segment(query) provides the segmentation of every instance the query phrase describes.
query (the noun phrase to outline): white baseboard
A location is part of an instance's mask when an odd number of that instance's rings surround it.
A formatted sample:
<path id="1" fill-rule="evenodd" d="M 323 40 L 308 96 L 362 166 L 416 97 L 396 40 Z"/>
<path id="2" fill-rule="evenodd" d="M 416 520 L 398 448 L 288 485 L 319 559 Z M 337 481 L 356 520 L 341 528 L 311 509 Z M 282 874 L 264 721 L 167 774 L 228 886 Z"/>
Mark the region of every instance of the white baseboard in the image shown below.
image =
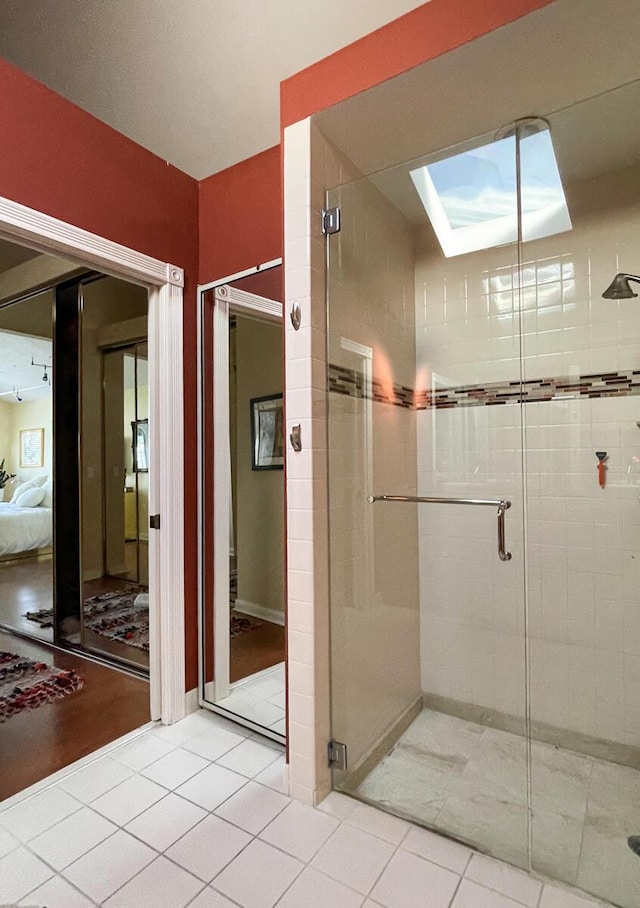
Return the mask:
<path id="1" fill-rule="evenodd" d="M 235 610 L 256 618 L 262 619 L 279 625 L 284 627 L 285 621 L 284 611 L 275 610 L 264 607 L 256 603 L 243 599 L 237 598 L 235 604 Z"/>
<path id="2" fill-rule="evenodd" d="M 198 710 L 199 708 L 199 692 L 198 687 L 196 687 L 186 692 L 185 697 L 185 715 L 187 715 Z"/>
<path id="3" fill-rule="evenodd" d="M 204 701 L 211 703 L 215 703 L 215 684 L 212 680 L 211 682 L 206 682 L 205 684 Z"/>

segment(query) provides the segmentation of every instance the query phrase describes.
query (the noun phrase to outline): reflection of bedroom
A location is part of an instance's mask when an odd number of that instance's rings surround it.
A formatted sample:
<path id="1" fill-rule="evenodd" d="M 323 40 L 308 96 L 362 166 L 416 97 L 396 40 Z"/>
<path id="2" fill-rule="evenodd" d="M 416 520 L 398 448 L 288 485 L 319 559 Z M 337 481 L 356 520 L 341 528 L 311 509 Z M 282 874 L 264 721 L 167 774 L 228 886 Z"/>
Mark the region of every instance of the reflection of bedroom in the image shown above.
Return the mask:
<path id="1" fill-rule="evenodd" d="M 59 628 L 60 640 L 143 671 L 148 668 L 148 458 L 147 289 L 110 278 L 89 279 L 83 286 L 80 325 L 80 462 L 75 468 L 80 485 L 81 543 L 75 576 L 81 576 L 83 611 L 69 599 Z M 54 408 L 53 317 L 56 295 L 55 287 L 7 306 L 0 300 L 0 457 L 6 477 L 0 497 L 0 625 L 42 640 L 53 641 L 53 513 Z M 129 632 L 124 636 L 117 631 L 124 622 Z M 139 442 L 134 451 L 134 431 Z"/>
<path id="2" fill-rule="evenodd" d="M 148 464 L 143 462 L 149 451 L 138 450 L 138 464 L 133 461 L 133 428 L 148 426 L 147 321 L 147 290 L 109 277 L 85 285 L 84 289 L 81 333 L 82 345 L 82 397 L 80 434 L 82 439 L 82 572 L 85 609 L 84 646 L 94 652 L 124 661 L 141 669 L 148 669 Z M 113 632 L 105 633 L 103 627 L 94 628 L 94 610 L 96 619 L 104 612 L 104 623 L 114 623 Z M 129 632 L 119 635 L 118 623 L 126 625 Z"/>
<path id="3" fill-rule="evenodd" d="M 0 493 L 0 622 L 45 639 L 51 639 L 51 631 L 32 624 L 24 615 L 31 609 L 50 608 L 52 591 L 53 482 L 52 387 L 52 292 L 43 292 L 29 300 L 0 310 L 0 462 L 4 461 L 3 487 Z"/>

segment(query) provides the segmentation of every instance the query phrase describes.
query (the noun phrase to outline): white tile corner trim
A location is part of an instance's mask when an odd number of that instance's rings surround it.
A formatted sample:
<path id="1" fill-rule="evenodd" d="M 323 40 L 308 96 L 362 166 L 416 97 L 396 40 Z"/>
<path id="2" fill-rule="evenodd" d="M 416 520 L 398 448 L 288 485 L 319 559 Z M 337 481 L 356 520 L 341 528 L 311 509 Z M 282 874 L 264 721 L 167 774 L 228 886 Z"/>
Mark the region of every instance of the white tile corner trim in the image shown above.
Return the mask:
<path id="1" fill-rule="evenodd" d="M 536 879 L 442 837 L 334 792 L 316 809 L 293 800 L 283 789 L 283 749 L 258 735 L 230 735 L 228 721 L 201 710 L 170 727 L 149 727 L 133 741 L 127 736 L 89 768 L 82 762 L 44 790 L 37 788 L 11 807 L 0 803 L 0 903 L 51 908 L 187 908 L 324 908 L 331 904 L 339 908 L 574 908 L 595 908 L 599 904 L 578 893 Z M 205 742 L 219 743 L 217 759 L 190 760 L 187 754 L 203 754 Z M 177 771 L 174 779 L 167 771 L 169 757 Z M 247 745 L 258 748 L 248 762 Z M 105 760 L 113 764 L 111 772 L 103 772 Z"/>
<path id="2" fill-rule="evenodd" d="M 292 795 L 310 805 L 317 804 L 330 790 L 330 775 L 323 755 L 330 736 L 329 705 L 329 658 L 326 427 L 324 416 L 326 341 L 324 305 L 324 254 L 319 215 L 314 221 L 314 209 L 322 206 L 322 191 L 313 189 L 311 180 L 312 130 L 310 118 L 284 129 L 285 209 L 285 363 L 287 398 L 285 438 L 294 425 L 300 425 L 303 450 L 295 453 L 287 444 L 288 592 L 289 726 L 290 784 Z M 295 331 L 287 314 L 296 302 L 301 309 L 300 329 Z"/>

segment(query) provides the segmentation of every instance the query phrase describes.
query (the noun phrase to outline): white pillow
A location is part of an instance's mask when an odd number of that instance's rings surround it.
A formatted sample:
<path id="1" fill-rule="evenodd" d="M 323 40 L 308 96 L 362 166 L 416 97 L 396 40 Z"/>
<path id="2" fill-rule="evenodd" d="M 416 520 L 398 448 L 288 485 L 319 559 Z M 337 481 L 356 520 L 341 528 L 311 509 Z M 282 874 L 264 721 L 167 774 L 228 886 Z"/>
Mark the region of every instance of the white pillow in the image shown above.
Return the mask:
<path id="1" fill-rule="evenodd" d="M 21 494 L 15 502 L 16 506 L 20 508 L 34 508 L 40 505 L 45 496 L 45 488 L 31 488 L 21 493 Z"/>
<path id="2" fill-rule="evenodd" d="M 11 503 L 15 503 L 17 499 L 23 492 L 27 490 L 26 487 L 27 483 L 19 483 L 15 488 L 11 499 Z"/>
<path id="3" fill-rule="evenodd" d="M 52 482 L 46 482 L 42 487 L 44 495 L 41 505 L 48 508 L 53 508 L 53 486 Z"/>
<path id="4" fill-rule="evenodd" d="M 17 500 L 20 495 L 30 489 L 39 488 L 45 484 L 48 478 L 46 474 L 45 474 L 18 484 L 14 490 L 11 500 L 12 503 L 17 503 Z"/>

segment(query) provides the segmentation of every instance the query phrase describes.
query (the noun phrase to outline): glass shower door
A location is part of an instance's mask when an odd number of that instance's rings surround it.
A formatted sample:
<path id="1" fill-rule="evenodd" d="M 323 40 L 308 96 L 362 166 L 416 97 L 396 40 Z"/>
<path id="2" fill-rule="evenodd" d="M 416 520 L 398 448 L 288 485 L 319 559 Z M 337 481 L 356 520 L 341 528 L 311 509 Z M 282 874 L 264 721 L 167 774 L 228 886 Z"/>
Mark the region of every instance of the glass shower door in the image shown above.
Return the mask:
<path id="1" fill-rule="evenodd" d="M 334 740 L 346 745 L 347 767 L 333 770 L 336 788 L 519 865 L 528 867 L 527 766 L 520 377 L 520 323 L 515 279 L 518 245 L 475 249 L 467 231 L 467 253 L 446 256 L 419 203 L 426 185 L 419 171 L 426 160 L 344 185 L 328 194 L 328 207 L 340 206 L 343 228 L 328 240 L 328 407 L 332 716 Z M 516 228 L 515 146 L 484 150 L 480 141 L 475 159 L 456 163 L 490 173 L 495 197 L 483 200 Z M 510 502 L 503 519 L 505 553 L 499 553 L 499 501 Z M 454 173 L 453 191 L 442 205 L 456 228 Z M 444 186 L 444 176 L 434 171 L 429 180 Z"/>
<path id="2" fill-rule="evenodd" d="M 571 211 L 572 228 L 556 236 L 526 239 L 522 254 L 524 376 L 531 395 L 525 407 L 528 515 L 528 596 L 530 620 L 532 868 L 626 908 L 640 905 L 640 858 L 635 850 L 640 829 L 640 621 L 637 590 L 640 579 L 640 402 L 637 396 L 640 359 L 640 309 L 633 289 L 622 281 L 608 290 L 617 272 L 636 274 L 640 271 L 640 149 L 636 138 L 625 145 L 619 124 L 640 100 L 640 83 L 635 83 L 549 116 L 550 131 L 557 139 L 557 157 Z M 540 158 L 529 138 L 521 143 L 523 181 L 533 183 Z M 618 141 L 601 145 L 601 136 L 615 134 Z"/>

